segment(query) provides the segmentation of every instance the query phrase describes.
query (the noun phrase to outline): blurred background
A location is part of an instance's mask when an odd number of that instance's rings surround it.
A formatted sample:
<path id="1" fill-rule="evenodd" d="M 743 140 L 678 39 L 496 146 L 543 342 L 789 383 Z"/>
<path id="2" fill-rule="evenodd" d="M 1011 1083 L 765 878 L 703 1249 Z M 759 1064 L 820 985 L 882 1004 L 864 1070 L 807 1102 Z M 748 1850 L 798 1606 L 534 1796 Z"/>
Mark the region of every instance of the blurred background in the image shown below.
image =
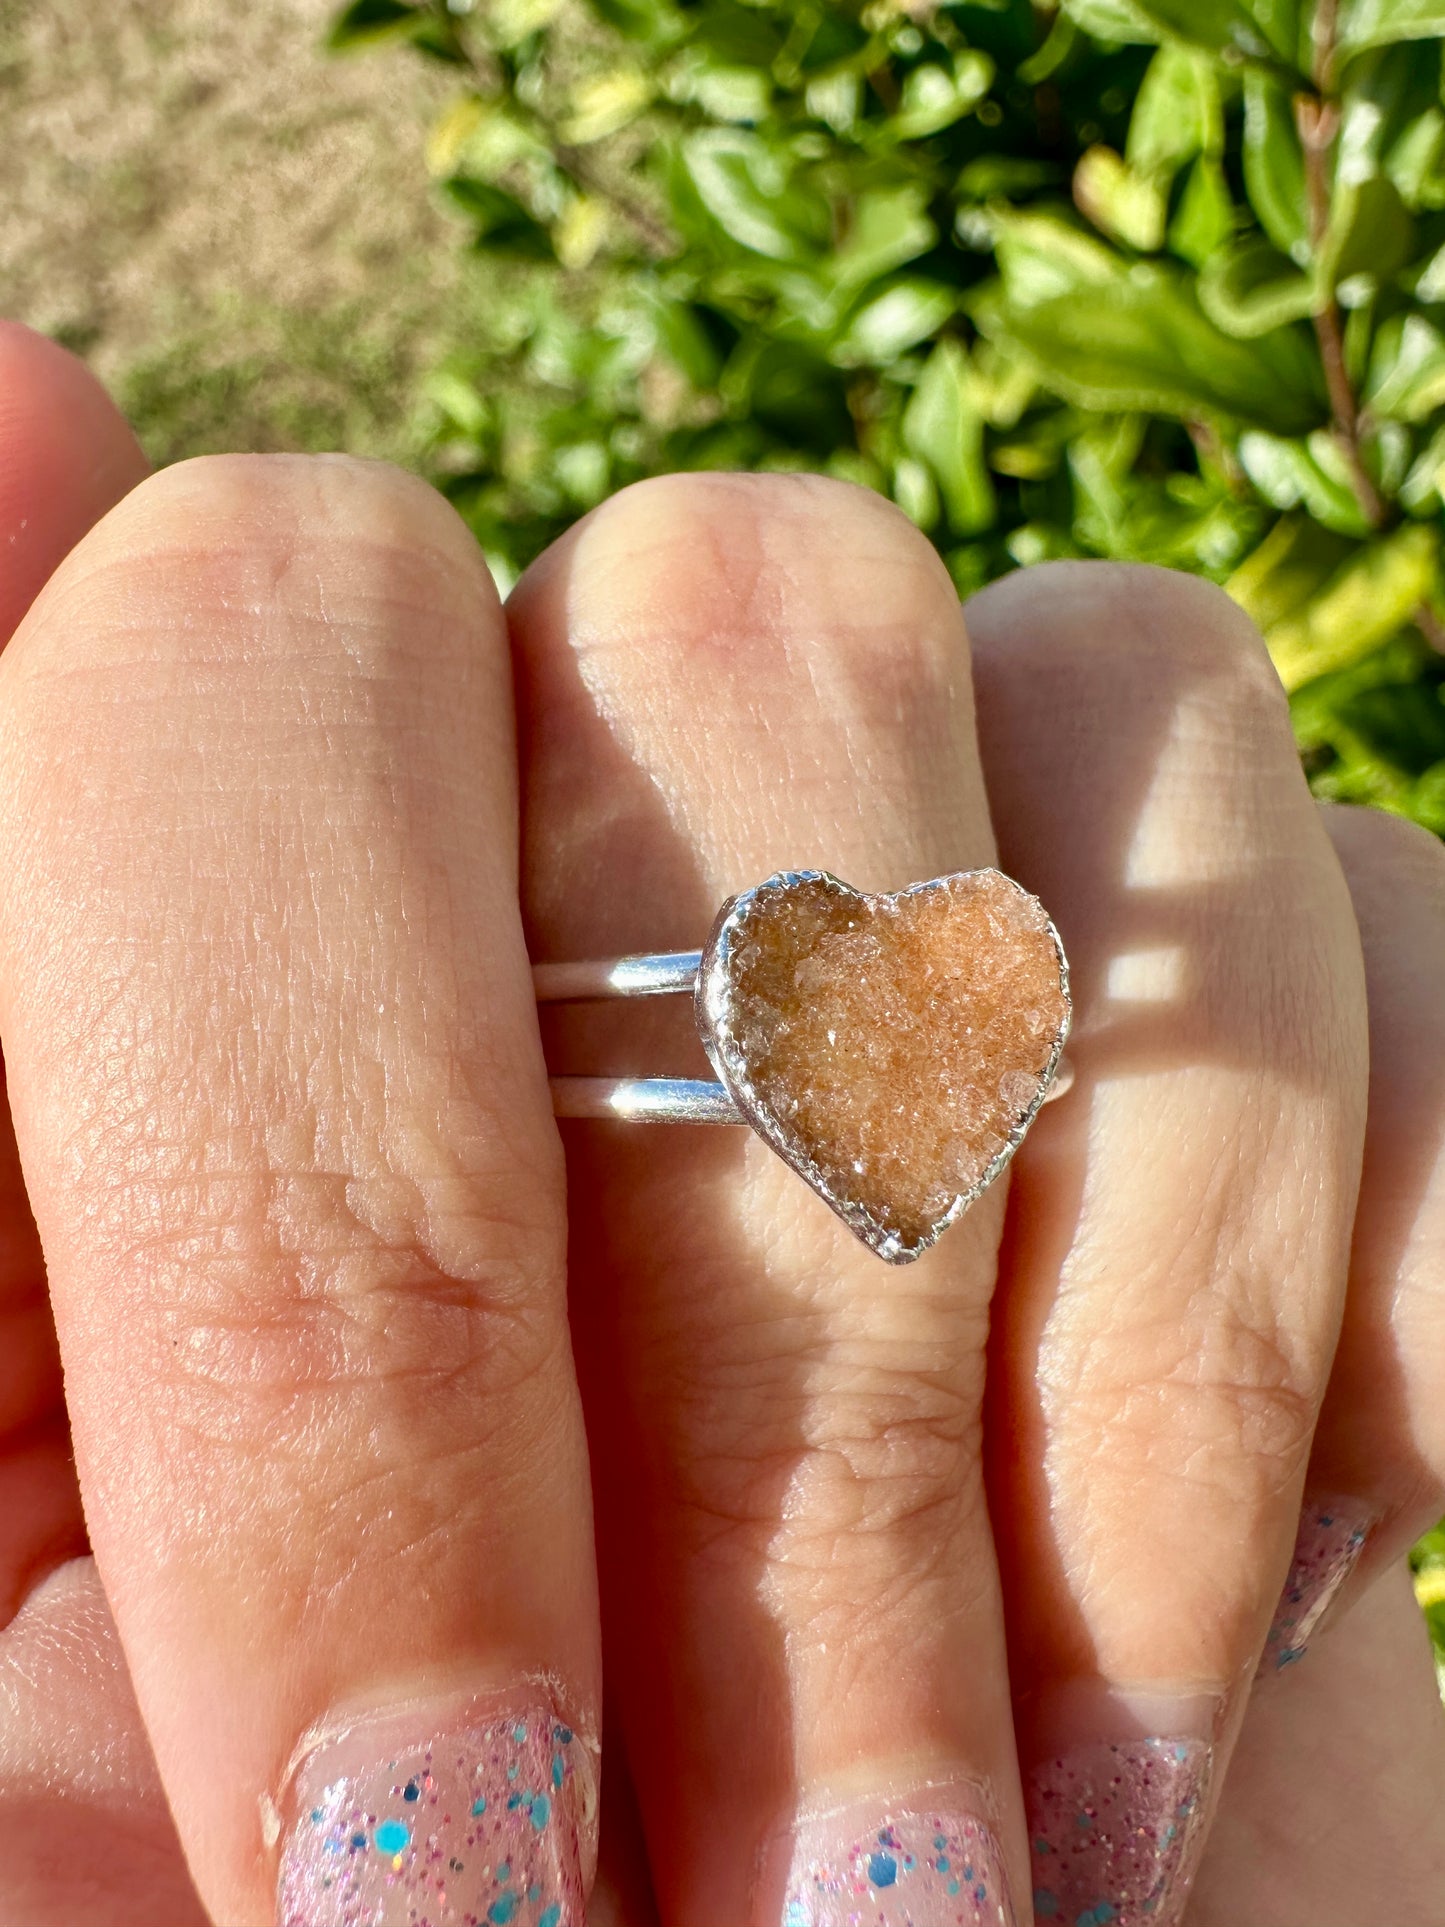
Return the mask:
<path id="1" fill-rule="evenodd" d="M 1075 554 L 1168 564 L 1220 582 L 1261 625 L 1290 698 L 1303 763 L 1318 794 L 1393 809 L 1445 834 L 1445 0 L 356 0 L 342 10 L 318 0 L 0 0 L 0 307 L 86 356 L 122 403 L 155 463 L 223 449 L 347 449 L 404 463 L 442 487 L 474 529 L 504 587 L 565 524 L 628 480 L 681 467 L 806 467 L 886 492 L 936 543 L 963 594 L 1029 561 Z M 1445 1530 L 1417 1549 L 1417 1591 L 1445 1657 Z"/>

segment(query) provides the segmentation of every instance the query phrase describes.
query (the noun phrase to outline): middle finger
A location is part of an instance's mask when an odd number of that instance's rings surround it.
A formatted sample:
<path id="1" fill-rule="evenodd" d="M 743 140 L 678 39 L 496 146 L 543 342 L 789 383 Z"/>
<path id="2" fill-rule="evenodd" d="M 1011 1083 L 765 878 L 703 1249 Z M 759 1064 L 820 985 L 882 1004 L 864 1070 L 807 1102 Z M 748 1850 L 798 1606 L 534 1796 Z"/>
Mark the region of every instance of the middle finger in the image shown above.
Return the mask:
<path id="1" fill-rule="evenodd" d="M 1001 1206 L 998 1190 L 907 1271 L 886 1271 L 761 1143 L 744 1132 L 569 1126 L 574 1311 L 599 1468 L 608 1649 L 664 1921 L 814 1927 L 855 1920 L 1011 1922 L 993 1826 L 1017 1881 L 1025 1868 L 997 1582 L 978 1461 L 984 1346 Z M 699 945 L 721 900 L 779 870 L 818 866 L 875 891 L 992 861 L 993 845 L 975 748 L 966 647 L 956 596 L 934 552 L 897 512 L 865 492 L 811 479 L 708 476 L 645 484 L 607 505 L 552 551 L 521 585 L 509 611 L 521 661 L 525 900 L 536 957 L 559 960 Z M 553 1060 L 567 1071 L 699 1075 L 705 1067 L 686 1012 L 657 1006 L 568 1023 Z"/>

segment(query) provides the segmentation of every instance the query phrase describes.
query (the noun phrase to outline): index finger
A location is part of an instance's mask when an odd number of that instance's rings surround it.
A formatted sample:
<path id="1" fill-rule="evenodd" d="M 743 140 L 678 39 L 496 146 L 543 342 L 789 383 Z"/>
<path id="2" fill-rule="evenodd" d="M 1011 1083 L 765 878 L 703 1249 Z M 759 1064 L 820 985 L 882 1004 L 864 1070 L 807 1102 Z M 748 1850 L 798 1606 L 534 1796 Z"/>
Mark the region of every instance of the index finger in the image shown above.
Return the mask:
<path id="1" fill-rule="evenodd" d="M 515 769 L 504 624 L 472 539 L 435 495 L 378 464 L 225 457 L 165 472 L 94 532 L 47 590 L 0 669 L 0 1002 L 22 1153 L 47 1256 L 90 1534 L 162 1775 L 202 1898 L 224 1927 L 318 1927 L 341 1918 L 421 1919 L 450 1902 L 500 1925 L 536 1902 L 528 1927 L 579 1927 L 594 1826 L 587 1744 L 599 1686 L 585 1448 L 565 1324 L 561 1175 L 516 898 Z"/>
<path id="2" fill-rule="evenodd" d="M 15 322 L 0 319 L 0 647 L 4 646 L 46 580 L 84 533 L 146 474 L 146 460 L 122 417 L 85 366 L 47 338 Z M 44 1268 L 16 1152 L 0 1065 L 0 1626 L 6 1625 L 47 1572 L 85 1547 L 85 1530 L 75 1480 Z"/>

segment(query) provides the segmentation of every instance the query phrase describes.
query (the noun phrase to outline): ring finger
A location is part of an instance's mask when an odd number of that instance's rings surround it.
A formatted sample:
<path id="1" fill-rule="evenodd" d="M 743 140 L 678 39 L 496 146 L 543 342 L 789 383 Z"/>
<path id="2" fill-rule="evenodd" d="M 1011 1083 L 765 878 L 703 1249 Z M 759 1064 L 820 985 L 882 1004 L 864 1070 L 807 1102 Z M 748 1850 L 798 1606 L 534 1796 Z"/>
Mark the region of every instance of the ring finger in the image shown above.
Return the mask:
<path id="1" fill-rule="evenodd" d="M 1172 1927 L 1179 1917 L 1293 1543 L 1306 1462 L 1339 1328 L 1363 1136 L 1367 1069 L 1363 966 L 1348 890 L 1298 766 L 1283 699 L 1257 634 L 1218 591 L 1163 571 L 1060 564 L 1010 578 L 970 604 L 985 765 L 1007 865 L 1054 906 L 1076 967 L 1075 1087 L 1026 1147 L 1012 1199 L 991 1384 L 992 1485 L 1002 1536 L 1039 1915 L 1089 1927 Z"/>

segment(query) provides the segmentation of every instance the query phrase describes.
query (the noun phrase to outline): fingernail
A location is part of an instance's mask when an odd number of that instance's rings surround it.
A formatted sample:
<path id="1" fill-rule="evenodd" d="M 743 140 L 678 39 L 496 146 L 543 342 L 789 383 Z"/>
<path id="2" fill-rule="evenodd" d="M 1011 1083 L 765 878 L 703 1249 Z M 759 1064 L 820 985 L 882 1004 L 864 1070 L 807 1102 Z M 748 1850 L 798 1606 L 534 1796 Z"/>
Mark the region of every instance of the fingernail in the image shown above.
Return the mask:
<path id="1" fill-rule="evenodd" d="M 584 1865 L 596 1819 L 591 1762 L 571 1729 L 540 1701 L 508 1708 L 464 1709 L 463 1717 L 430 1722 L 413 1714 L 368 1720 L 328 1736 L 303 1757 L 288 1789 L 289 1828 L 283 1845 L 278 1888 L 278 1927 L 509 1927 L 584 1927 Z"/>
<path id="2" fill-rule="evenodd" d="M 1044 1762 L 1031 1775 L 1025 1791 L 1031 1840 L 1035 1919 L 1068 1927 L 1177 1927 L 1198 1865 L 1213 1747 L 1206 1740 L 1150 1738 L 1084 1745 Z"/>
<path id="3" fill-rule="evenodd" d="M 796 1829 L 790 1847 L 780 1913 L 769 1913 L 783 1927 L 902 1927 L 1016 1927 L 999 1845 L 989 1824 L 934 1789 L 925 1802 L 906 1801 L 880 1808 L 877 1803 L 856 1804 L 808 1816 Z"/>
<path id="4" fill-rule="evenodd" d="M 1297 1662 L 1320 1630 L 1360 1557 L 1379 1517 L 1376 1511 L 1354 1500 L 1308 1502 L 1302 1513 L 1289 1574 L 1268 1635 L 1259 1670 L 1261 1675 L 1277 1673 Z"/>

